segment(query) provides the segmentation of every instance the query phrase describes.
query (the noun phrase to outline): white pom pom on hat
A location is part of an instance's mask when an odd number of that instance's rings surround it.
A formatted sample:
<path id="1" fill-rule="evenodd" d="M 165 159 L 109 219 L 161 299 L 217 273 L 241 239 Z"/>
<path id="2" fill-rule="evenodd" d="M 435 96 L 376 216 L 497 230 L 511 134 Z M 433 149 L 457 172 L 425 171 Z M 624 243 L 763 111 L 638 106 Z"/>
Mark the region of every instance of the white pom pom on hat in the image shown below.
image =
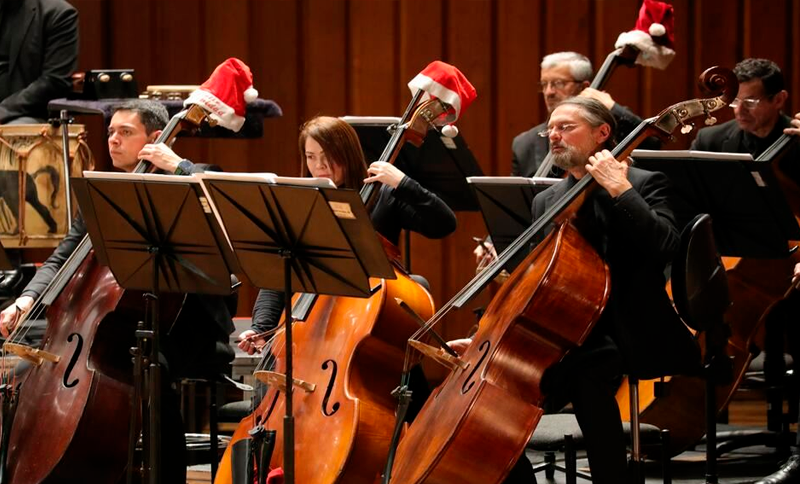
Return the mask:
<path id="1" fill-rule="evenodd" d="M 659 23 L 652 23 L 648 29 L 650 35 L 654 37 L 660 37 L 666 34 L 666 30 L 665 26 Z"/>
<path id="2" fill-rule="evenodd" d="M 449 124 L 442 127 L 441 131 L 443 135 L 449 138 L 455 138 L 458 134 L 459 133 L 458 129 L 455 125 Z"/>
<path id="3" fill-rule="evenodd" d="M 251 103 L 255 101 L 258 97 L 258 93 L 259 94 L 257 90 L 251 86 L 251 87 L 245 90 L 244 93 L 244 98 L 247 103 Z"/>

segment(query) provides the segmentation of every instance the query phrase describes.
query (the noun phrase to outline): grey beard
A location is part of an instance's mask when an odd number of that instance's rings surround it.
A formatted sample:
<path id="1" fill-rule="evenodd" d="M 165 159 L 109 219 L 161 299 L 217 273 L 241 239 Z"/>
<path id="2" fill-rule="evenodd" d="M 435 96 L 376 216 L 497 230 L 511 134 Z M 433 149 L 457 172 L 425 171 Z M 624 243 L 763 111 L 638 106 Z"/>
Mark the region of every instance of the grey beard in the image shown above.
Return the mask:
<path id="1" fill-rule="evenodd" d="M 586 164 L 588 157 L 580 153 L 573 146 L 565 146 L 566 149 L 560 153 L 556 154 L 551 152 L 552 159 L 554 165 L 566 171 Z"/>

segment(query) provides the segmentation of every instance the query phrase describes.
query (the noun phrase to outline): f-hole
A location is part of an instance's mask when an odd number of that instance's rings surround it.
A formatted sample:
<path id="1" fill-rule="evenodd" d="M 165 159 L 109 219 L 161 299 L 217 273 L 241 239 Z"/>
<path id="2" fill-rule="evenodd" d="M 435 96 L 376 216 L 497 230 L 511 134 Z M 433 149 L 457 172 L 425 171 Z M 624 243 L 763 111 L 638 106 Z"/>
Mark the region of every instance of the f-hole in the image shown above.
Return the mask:
<path id="1" fill-rule="evenodd" d="M 327 370 L 330 366 L 331 370 L 331 374 L 322 403 L 322 411 L 324 415 L 329 417 L 336 413 L 340 407 L 340 403 L 336 402 L 329 408 L 329 401 L 336 380 L 338 369 L 337 363 L 333 360 L 328 359 L 322 365 L 322 369 Z"/>
<path id="2" fill-rule="evenodd" d="M 473 379 L 479 369 L 482 369 L 484 361 L 488 355 L 491 344 L 488 340 L 484 340 L 481 344 L 479 348 L 481 354 L 480 358 L 477 363 L 473 368 L 462 386 L 461 393 L 464 394 L 468 393 L 473 387 L 475 385 L 475 381 Z"/>
<path id="3" fill-rule="evenodd" d="M 73 333 L 68 336 L 67 341 L 72 343 L 73 339 L 77 340 L 74 352 L 73 352 L 62 380 L 63 385 L 67 388 L 71 388 L 75 386 L 79 383 L 79 379 L 75 379 L 71 381 L 68 381 L 71 373 L 77 364 L 83 345 L 83 337 L 78 333 Z"/>

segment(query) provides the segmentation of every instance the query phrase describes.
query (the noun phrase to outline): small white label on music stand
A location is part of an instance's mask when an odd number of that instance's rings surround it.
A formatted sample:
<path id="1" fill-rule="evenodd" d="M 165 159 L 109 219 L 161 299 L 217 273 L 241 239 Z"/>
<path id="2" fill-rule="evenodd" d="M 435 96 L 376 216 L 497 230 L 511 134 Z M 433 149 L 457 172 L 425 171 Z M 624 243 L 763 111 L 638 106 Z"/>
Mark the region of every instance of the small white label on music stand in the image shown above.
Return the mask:
<path id="1" fill-rule="evenodd" d="M 200 199 L 199 200 L 203 209 L 205 213 L 212 213 L 212 210 L 209 203 L 207 198 L 202 196 L 198 198 Z"/>
<path id="2" fill-rule="evenodd" d="M 766 187 L 767 185 L 759 173 L 755 171 L 751 171 L 751 174 L 754 179 L 756 183 L 759 187 Z"/>
<path id="3" fill-rule="evenodd" d="M 356 218 L 353 212 L 349 203 L 340 202 L 336 202 L 330 201 L 329 204 L 330 207 L 336 217 L 342 219 L 354 219 Z"/>

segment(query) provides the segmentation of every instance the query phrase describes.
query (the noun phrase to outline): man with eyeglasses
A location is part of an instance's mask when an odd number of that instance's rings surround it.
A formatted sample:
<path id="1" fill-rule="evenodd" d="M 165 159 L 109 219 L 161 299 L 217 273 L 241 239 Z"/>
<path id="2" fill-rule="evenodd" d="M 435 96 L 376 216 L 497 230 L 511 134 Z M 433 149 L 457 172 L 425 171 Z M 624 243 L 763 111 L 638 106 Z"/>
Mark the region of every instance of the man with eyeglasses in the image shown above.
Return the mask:
<path id="1" fill-rule="evenodd" d="M 559 102 L 569 97 L 579 95 L 596 99 L 605 105 L 611 112 L 617 123 L 617 140 L 629 134 L 642 120 L 625 107 L 617 104 L 609 94 L 589 87 L 594 76 L 591 63 L 587 57 L 574 52 L 558 52 L 546 56 L 542 59 L 539 89 L 543 96 L 548 113 L 552 112 Z M 537 135 L 546 129 L 546 122 L 514 137 L 512 145 L 513 156 L 512 161 L 512 175 L 530 177 L 534 175 L 549 151 L 549 144 L 547 136 L 541 137 Z M 546 176 L 560 177 L 564 175 L 564 171 L 554 166 Z"/>
<path id="2" fill-rule="evenodd" d="M 782 113 L 788 97 L 781 69 L 773 62 L 767 59 L 749 58 L 738 63 L 733 70 L 740 84 L 736 99 L 729 105 L 734 109 L 735 119 L 717 126 L 700 129 L 690 149 L 703 151 L 749 153 L 755 158 L 765 151 L 783 134 L 800 135 L 800 112 L 792 118 Z M 768 388 L 780 388 L 784 379 L 785 368 L 784 357 L 784 333 L 789 341 L 789 348 L 795 362 L 800 361 L 800 335 L 796 328 L 796 319 L 800 311 L 800 299 L 797 294 L 792 294 L 771 309 L 765 320 L 766 335 L 764 369 Z M 780 470 L 756 484 L 778 484 L 800 482 L 800 455 L 797 451 Z M 795 143 L 778 163 L 778 167 L 794 182 L 800 184 L 800 147 Z M 771 402 L 780 419 L 783 412 L 782 407 Z M 800 436 L 795 444 L 800 447 Z M 769 397 L 771 401 L 782 396 Z"/>
<path id="3" fill-rule="evenodd" d="M 556 106 L 566 98 L 578 95 L 595 99 L 602 103 L 611 113 L 616 122 L 616 140 L 622 139 L 637 127 L 642 120 L 625 107 L 617 104 L 609 94 L 589 87 L 593 77 L 593 69 L 590 61 L 586 56 L 573 52 L 560 52 L 547 55 L 542 59 L 539 89 L 543 96 L 548 113 L 552 113 Z M 516 136 L 512 143 L 512 176 L 533 177 L 550 150 L 548 135 L 546 134 L 547 126 L 546 121 Z M 478 265 L 484 264 L 496 256 L 492 243 L 487 239 L 473 251 Z M 559 178 L 565 175 L 565 171 L 554 164 L 544 176 Z M 639 146 L 645 149 L 658 149 L 661 143 L 655 138 L 649 138 Z"/>
<path id="4" fill-rule="evenodd" d="M 739 82 L 739 90 L 736 98 L 729 106 L 734 109 L 735 119 L 717 126 L 700 129 L 690 149 L 704 151 L 750 153 L 753 157 L 757 157 L 782 135 L 789 127 L 800 127 L 800 112 L 796 115 L 794 120 L 782 113 L 788 98 L 781 69 L 773 62 L 766 59 L 749 58 L 738 63 L 734 68 L 734 72 Z M 796 146 L 781 160 L 780 167 L 795 180 L 800 181 L 800 168 L 795 167 L 800 161 L 800 153 Z"/>
<path id="5" fill-rule="evenodd" d="M 662 173 L 641 170 L 615 159 L 612 153 L 615 122 L 609 110 L 599 101 L 585 97 L 571 97 L 561 102 L 553 111 L 546 127 L 555 164 L 568 173 L 567 177 L 537 195 L 532 204 L 532 220 L 537 221 L 581 179 L 590 173 L 599 186 L 588 194 L 576 217 L 575 226 L 610 269 L 610 294 L 604 311 L 582 345 L 572 350 L 559 362 L 546 370 L 541 381 L 541 390 L 546 396 L 545 411 L 556 412 L 571 402 L 584 437 L 593 481 L 598 484 L 623 484 L 627 482 L 626 441 L 615 396 L 623 370 L 635 368 L 640 378 L 651 378 L 699 371 L 700 353 L 691 335 L 674 310 L 665 289 L 664 268 L 679 246 L 679 237 L 670 201 L 669 181 Z M 503 484 L 518 484 L 536 482 L 524 453 Z M 473 341 L 468 338 L 449 342 L 457 352 L 463 353 Z"/>

